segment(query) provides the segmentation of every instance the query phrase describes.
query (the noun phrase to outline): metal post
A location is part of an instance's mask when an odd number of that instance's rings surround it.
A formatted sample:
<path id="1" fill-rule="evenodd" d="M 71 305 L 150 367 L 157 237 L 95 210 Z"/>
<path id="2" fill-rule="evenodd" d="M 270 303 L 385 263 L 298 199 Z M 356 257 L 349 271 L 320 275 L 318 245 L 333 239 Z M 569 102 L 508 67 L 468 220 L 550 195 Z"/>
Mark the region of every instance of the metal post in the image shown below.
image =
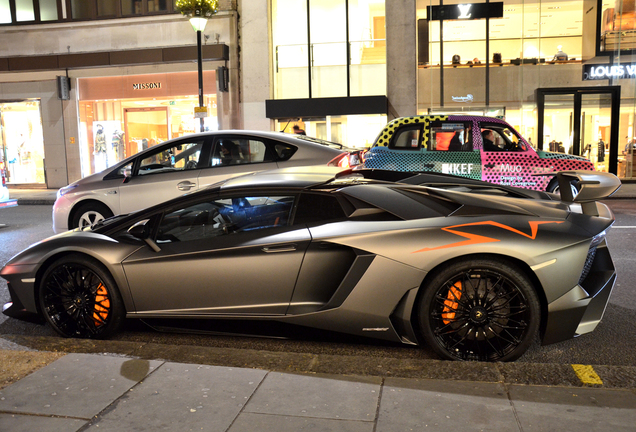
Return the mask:
<path id="1" fill-rule="evenodd" d="M 202 58 L 202 32 L 199 30 L 197 30 L 197 38 L 198 60 L 198 80 L 199 102 L 199 107 L 204 107 L 203 89 Z M 200 119 L 200 132 L 204 132 L 204 119 L 202 116 Z"/>

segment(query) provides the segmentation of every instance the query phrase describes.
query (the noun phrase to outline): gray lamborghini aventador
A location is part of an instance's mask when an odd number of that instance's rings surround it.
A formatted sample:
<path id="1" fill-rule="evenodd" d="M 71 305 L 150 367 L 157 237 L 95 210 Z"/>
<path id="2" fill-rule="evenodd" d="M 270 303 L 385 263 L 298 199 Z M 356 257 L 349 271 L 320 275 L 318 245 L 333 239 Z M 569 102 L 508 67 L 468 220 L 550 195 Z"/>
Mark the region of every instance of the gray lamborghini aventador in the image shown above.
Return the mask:
<path id="1" fill-rule="evenodd" d="M 597 200 L 613 193 L 621 184 L 613 174 L 571 171 L 557 174 L 563 196 L 514 188 L 432 173 L 418 175 L 370 170 L 331 172 L 320 171 L 284 170 L 239 177 L 135 213 L 113 217 L 87 228 L 63 233 L 33 245 L 10 260 L 0 273 L 7 280 L 12 302 L 4 306 L 4 314 L 17 318 L 41 315 L 63 337 L 106 338 L 121 328 L 124 318 L 157 319 L 173 322 L 201 323 L 201 330 L 214 331 L 216 322 L 272 321 L 414 345 L 427 344 L 444 359 L 503 361 L 518 359 L 538 336 L 545 345 L 593 331 L 601 319 L 617 276 L 604 236 L 615 220 L 610 210 Z M 569 185 L 576 184 L 576 197 Z"/>

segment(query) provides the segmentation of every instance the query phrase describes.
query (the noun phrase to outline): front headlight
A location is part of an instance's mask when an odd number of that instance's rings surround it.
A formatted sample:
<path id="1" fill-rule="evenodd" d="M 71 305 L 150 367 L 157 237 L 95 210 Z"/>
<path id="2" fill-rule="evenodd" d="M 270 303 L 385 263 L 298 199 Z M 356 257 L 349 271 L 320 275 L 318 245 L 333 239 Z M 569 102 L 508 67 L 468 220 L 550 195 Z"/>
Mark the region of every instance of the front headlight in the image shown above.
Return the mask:
<path id="1" fill-rule="evenodd" d="M 71 191 L 77 187 L 78 187 L 78 184 L 72 184 L 67 186 L 66 186 L 59 189 L 57 193 L 57 198 L 59 198 L 63 196 Z"/>

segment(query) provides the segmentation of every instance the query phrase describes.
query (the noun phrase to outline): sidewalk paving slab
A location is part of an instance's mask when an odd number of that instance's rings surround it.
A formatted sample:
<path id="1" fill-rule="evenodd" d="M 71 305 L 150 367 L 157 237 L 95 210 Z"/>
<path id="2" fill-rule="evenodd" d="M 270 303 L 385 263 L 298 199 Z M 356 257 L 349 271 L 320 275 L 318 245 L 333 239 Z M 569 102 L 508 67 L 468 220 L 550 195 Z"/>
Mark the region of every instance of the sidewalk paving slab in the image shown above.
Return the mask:
<path id="1" fill-rule="evenodd" d="M 427 430 L 452 431 L 492 431 L 503 432 L 520 430 L 503 383 L 465 382 L 441 380 L 415 380 L 400 378 L 388 378 L 384 385 L 376 432 L 389 431 Z"/>
<path id="2" fill-rule="evenodd" d="M 345 420 L 374 421 L 376 413 L 381 389 L 382 379 L 378 377 L 362 377 L 301 375 L 270 372 L 254 396 L 249 402 L 244 411 L 254 413 Z"/>
<path id="3" fill-rule="evenodd" d="M 149 373 L 162 363 L 158 361 L 151 361 L 109 356 L 99 356 L 83 354 L 69 354 L 0 391 L 0 411 L 5 411 L 50 416 L 57 416 L 89 419 L 101 412 L 116 399 L 128 391 Z"/>
<path id="4" fill-rule="evenodd" d="M 85 425 L 86 419 L 79 419 L 55 417 L 36 416 L 30 415 L 6 414 L 0 413 L 0 431 L 13 432 L 66 432 L 77 431 Z"/>
<path id="5" fill-rule="evenodd" d="M 636 428 L 636 394 L 628 390 L 615 390 L 592 388 L 581 388 L 526 386 L 512 385 L 509 390 L 511 399 L 524 432 L 543 431 L 591 431 L 634 432 Z"/>
<path id="6" fill-rule="evenodd" d="M 118 400 L 95 420 L 91 424 L 88 430 L 107 431 L 141 430 L 156 431 L 160 430 L 181 431 L 226 431 L 250 398 L 267 373 L 264 370 L 172 363 L 164 364 Z"/>

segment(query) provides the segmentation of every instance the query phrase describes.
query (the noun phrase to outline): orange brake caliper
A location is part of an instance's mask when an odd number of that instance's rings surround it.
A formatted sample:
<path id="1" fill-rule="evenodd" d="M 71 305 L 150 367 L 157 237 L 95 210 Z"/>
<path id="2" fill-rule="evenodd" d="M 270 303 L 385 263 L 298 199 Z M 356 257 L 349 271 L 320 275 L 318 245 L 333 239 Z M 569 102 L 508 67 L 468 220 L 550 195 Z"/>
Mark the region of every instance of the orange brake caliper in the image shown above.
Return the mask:
<path id="1" fill-rule="evenodd" d="M 101 283 L 97 290 L 95 300 L 95 304 L 93 316 L 96 326 L 99 326 L 103 324 L 108 316 L 110 306 L 110 302 L 108 298 L 108 293 L 105 287 Z"/>
<path id="2" fill-rule="evenodd" d="M 442 314 L 442 317 L 444 324 L 448 324 L 455 319 L 455 314 L 457 310 L 458 306 L 458 301 L 461 297 L 462 284 L 461 281 L 457 281 L 448 291 L 447 298 L 444 302 L 444 306 Z"/>

